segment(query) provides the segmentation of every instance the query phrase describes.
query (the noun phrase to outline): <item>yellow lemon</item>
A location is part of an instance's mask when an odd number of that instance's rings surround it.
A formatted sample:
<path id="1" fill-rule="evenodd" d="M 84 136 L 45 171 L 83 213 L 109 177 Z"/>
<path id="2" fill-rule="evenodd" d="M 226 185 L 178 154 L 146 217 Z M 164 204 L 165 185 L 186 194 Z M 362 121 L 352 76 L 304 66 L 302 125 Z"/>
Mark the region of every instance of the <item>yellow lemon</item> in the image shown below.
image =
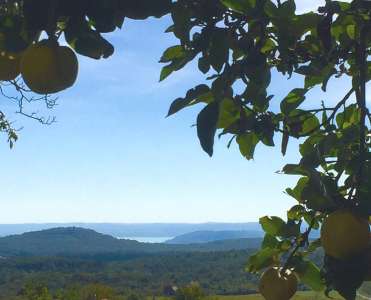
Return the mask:
<path id="1" fill-rule="evenodd" d="M 6 53 L 0 53 L 0 81 L 7 81 L 15 79 L 19 74 L 20 72 L 20 55 L 10 55 Z"/>
<path id="2" fill-rule="evenodd" d="M 358 254 L 366 250 L 369 244 L 370 237 L 370 230 L 368 220 L 361 217 L 346 209 L 341 209 L 330 214 L 326 217 L 322 225 L 321 232 L 321 242 L 325 252 L 328 255 L 338 259 L 345 259 Z"/>
<path id="3" fill-rule="evenodd" d="M 76 55 L 69 47 L 61 46 L 56 42 L 44 40 L 28 47 L 28 49 L 23 54 L 20 65 L 21 73 L 25 82 L 30 89 L 36 93 L 45 94 L 55 93 L 72 86 L 76 80 L 78 72 L 78 61 Z"/>
<path id="4" fill-rule="evenodd" d="M 287 269 L 282 275 L 281 273 L 281 269 L 274 267 L 265 271 L 262 276 L 259 283 L 259 291 L 266 300 L 288 300 L 295 294 L 297 290 L 298 282 L 296 277 L 294 273 Z"/>

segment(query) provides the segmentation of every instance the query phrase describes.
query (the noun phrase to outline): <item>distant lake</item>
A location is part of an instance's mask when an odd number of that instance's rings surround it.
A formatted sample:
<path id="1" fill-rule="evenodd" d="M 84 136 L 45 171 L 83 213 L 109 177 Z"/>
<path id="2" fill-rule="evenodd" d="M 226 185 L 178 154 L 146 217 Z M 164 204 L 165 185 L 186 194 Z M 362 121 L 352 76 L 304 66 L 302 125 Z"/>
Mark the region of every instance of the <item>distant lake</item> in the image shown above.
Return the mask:
<path id="1" fill-rule="evenodd" d="M 123 239 L 134 240 L 139 242 L 148 243 L 162 243 L 173 238 L 174 237 L 116 237 L 119 239 Z"/>

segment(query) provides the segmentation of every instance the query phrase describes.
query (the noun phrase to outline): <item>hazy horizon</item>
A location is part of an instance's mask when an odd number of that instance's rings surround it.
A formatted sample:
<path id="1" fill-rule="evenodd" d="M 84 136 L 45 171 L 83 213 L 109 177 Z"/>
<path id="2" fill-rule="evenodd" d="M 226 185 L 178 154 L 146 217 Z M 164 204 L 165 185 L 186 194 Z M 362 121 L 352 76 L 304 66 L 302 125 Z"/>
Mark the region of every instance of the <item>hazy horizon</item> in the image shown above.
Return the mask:
<path id="1" fill-rule="evenodd" d="M 1 237 L 17 234 L 22 234 L 28 232 L 39 231 L 57 228 L 79 228 L 90 229 L 103 234 L 108 234 L 117 238 L 131 238 L 139 241 L 138 237 L 154 238 L 161 237 L 173 238 L 173 237 L 192 232 L 207 231 L 219 232 L 220 231 L 244 231 L 252 233 L 262 231 L 259 223 L 254 222 L 246 223 L 220 223 L 216 222 L 210 223 L 80 223 L 39 223 L 17 224 L 0 224 L 0 235 Z"/>
<path id="2" fill-rule="evenodd" d="M 35 222 L 13 223 L 0 223 L 0 226 L 5 225 L 39 225 L 60 224 L 107 224 L 128 225 L 144 225 L 159 224 L 157 225 L 166 224 L 164 225 L 173 224 L 188 224 L 192 225 L 203 224 L 242 224 L 259 223 L 259 219 L 255 221 L 239 222 L 222 222 L 216 221 L 194 222 L 98 222 L 82 221 L 84 222 L 79 221 L 57 222 Z"/>

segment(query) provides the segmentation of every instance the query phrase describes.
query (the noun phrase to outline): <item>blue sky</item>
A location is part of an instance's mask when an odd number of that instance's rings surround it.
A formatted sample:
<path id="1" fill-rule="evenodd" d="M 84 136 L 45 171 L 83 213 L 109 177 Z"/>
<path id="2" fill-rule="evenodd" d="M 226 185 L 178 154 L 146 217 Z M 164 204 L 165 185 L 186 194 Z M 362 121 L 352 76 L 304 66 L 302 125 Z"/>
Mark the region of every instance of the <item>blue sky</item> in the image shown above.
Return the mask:
<path id="1" fill-rule="evenodd" d="M 24 127 L 14 149 L 10 150 L 4 142 L 0 144 L 2 167 L 0 174 L 2 206 L 0 212 L 0 223 L 53 222 L 202 222 L 212 221 L 233 222 L 256 221 L 262 215 L 284 215 L 287 208 L 294 204 L 294 200 L 283 193 L 285 187 L 294 185 L 296 178 L 274 173 L 286 163 L 298 161 L 297 142 L 290 143 L 288 155 L 283 159 L 278 148 L 257 147 L 255 161 L 247 161 L 240 155 L 235 145 L 228 150 L 226 146 L 227 140 L 222 138 L 217 144 L 214 157 L 210 158 L 202 151 L 197 140 L 195 128 L 191 127 L 201 106 L 186 110 L 171 118 L 164 118 L 173 99 L 184 94 L 187 90 L 203 80 L 193 63 L 164 82 L 158 83 L 161 66 L 158 62 L 163 50 L 176 43 L 171 35 L 162 33 L 169 24 L 169 19 L 160 20 L 153 19 L 142 22 L 127 21 L 124 25 L 124 30 L 106 36 L 117 48 L 111 59 L 96 61 L 79 56 L 80 70 L 78 80 L 74 87 L 59 94 L 58 106 L 52 111 L 44 112 L 56 116 L 58 122 L 50 126 L 43 126 L 33 121 L 11 114 L 16 108 L 2 99 L 5 109 L 17 127 Z M 271 91 L 277 95 L 276 102 L 290 90 L 289 82 L 274 76 Z M 335 101 L 339 98 L 344 87 L 344 82 L 336 82 L 328 87 Z M 314 106 L 324 100 L 317 90 L 311 94 Z M 313 1 L 302 1 L 300 9 L 313 5 Z"/>

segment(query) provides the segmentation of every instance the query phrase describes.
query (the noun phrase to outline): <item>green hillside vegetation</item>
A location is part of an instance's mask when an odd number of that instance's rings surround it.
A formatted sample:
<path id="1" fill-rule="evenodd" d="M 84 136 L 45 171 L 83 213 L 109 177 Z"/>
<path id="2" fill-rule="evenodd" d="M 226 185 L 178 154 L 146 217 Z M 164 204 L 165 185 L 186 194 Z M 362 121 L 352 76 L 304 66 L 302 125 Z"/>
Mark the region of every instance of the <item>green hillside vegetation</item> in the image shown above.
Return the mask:
<path id="1" fill-rule="evenodd" d="M 205 295 L 216 295 L 193 300 L 237 300 L 262 299 L 257 293 L 259 276 L 245 272 L 247 258 L 255 252 L 261 241 L 260 239 L 244 239 L 217 241 L 210 243 L 186 245 L 149 244 L 126 240 L 121 240 L 89 230 L 78 228 L 57 228 L 48 230 L 7 237 L 0 239 L 0 253 L 6 253 L 10 256 L 0 259 L 0 300 L 26 300 L 33 299 L 81 300 L 90 299 L 89 294 L 96 288 L 111 292 L 109 300 L 143 300 L 154 296 L 160 300 L 180 300 L 185 299 L 164 297 L 166 286 L 184 287 L 191 282 L 198 282 Z M 323 295 L 305 291 L 305 286 L 299 285 L 300 292 L 292 300 L 315 299 L 319 300 L 326 299 Z M 323 256 L 321 251 L 316 251 L 311 258 L 319 264 Z M 26 293 L 45 293 L 45 298 L 27 298 Z M 370 295 L 371 288 L 366 284 L 361 291 L 363 295 Z"/>
<path id="2" fill-rule="evenodd" d="M 225 231 L 198 231 L 192 232 L 177 236 L 170 240 L 166 241 L 167 244 L 183 244 L 200 243 L 204 243 L 221 240 L 237 239 L 246 238 L 254 238 L 263 237 L 263 233 L 260 231 L 229 231 L 223 230 Z"/>
<path id="3" fill-rule="evenodd" d="M 102 234 L 99 234 L 92 230 L 70 227 L 72 228 L 57 228 L 46 230 L 32 232 L 0 238 L 0 255 L 4 256 L 41 255 L 50 255 L 63 252 L 68 253 L 73 253 L 76 251 L 83 253 L 89 253 L 104 252 L 109 248 L 113 252 L 121 250 L 124 246 L 129 251 L 132 249 L 139 247 L 139 243 L 135 241 L 124 240 L 119 241 L 111 236 Z"/>
<path id="4" fill-rule="evenodd" d="M 168 285 L 182 286 L 194 281 L 198 281 L 207 295 L 244 295 L 257 293 L 258 276 L 246 272 L 245 267 L 249 256 L 254 253 L 261 243 L 261 239 L 247 239 L 225 240 L 204 243 L 185 245 L 174 245 L 141 243 L 129 240 L 121 240 L 91 230 L 79 228 L 57 228 L 53 229 L 0 238 L 0 255 L 4 257 L 0 262 L 0 299 L 8 300 L 20 293 L 25 286 L 30 283 L 40 283 L 54 293 L 61 289 L 69 289 L 77 283 L 82 287 L 96 283 L 100 283 L 113 289 L 120 295 L 128 295 L 132 293 L 143 296 L 163 294 L 163 286 Z M 320 251 L 313 256 L 314 261 L 321 261 L 322 255 Z"/>
<path id="5" fill-rule="evenodd" d="M 242 239 L 218 241 L 202 244 L 179 245 L 157 244 L 140 243 L 132 240 L 117 239 L 109 235 L 101 234 L 89 229 L 70 227 L 68 228 L 57 228 L 32 232 L 0 238 L 0 256 L 8 257 L 9 256 L 25 256 L 29 255 L 38 256 L 69 255 L 91 255 L 107 253 L 113 253 L 125 255 L 139 253 L 155 253 L 181 251 L 219 251 L 249 249 L 255 249 L 259 247 L 261 242 L 260 238 L 250 239 Z"/>
<path id="6" fill-rule="evenodd" d="M 132 293 L 125 295 L 119 294 L 111 287 L 101 284 L 91 284 L 83 286 L 77 286 L 66 289 L 61 289 L 54 293 L 44 286 L 35 284 L 27 284 L 23 290 L 15 297 L 11 298 L 7 300 L 53 300 L 87 300 L 96 299 L 125 300 L 201 300 L 265 300 L 260 294 L 242 295 L 206 295 L 198 283 L 194 282 L 178 289 L 174 296 L 158 296 L 154 295 L 150 296 L 145 296 Z M 330 298 L 327 298 L 324 294 L 319 292 L 306 291 L 304 292 L 298 292 L 290 300 L 324 300 L 326 299 L 345 300 L 335 292 L 331 293 Z M 358 300 L 363 299 L 360 297 L 355 298 Z"/>
<path id="7" fill-rule="evenodd" d="M 30 282 L 40 283 L 48 287 L 50 291 L 54 292 L 61 288 L 68 288 L 77 283 L 82 286 L 98 282 L 114 288 L 117 293 L 127 295 L 131 293 L 142 295 L 162 295 L 162 289 L 164 285 L 170 285 L 183 286 L 194 280 L 199 282 L 207 294 L 244 294 L 256 292 L 257 276 L 247 273 L 244 269 L 248 256 L 252 254 L 254 250 L 243 250 L 244 251 L 170 253 L 162 254 L 148 254 L 133 256 L 119 256 L 110 255 L 79 257 L 22 257 L 0 260 L 0 299 L 4 300 L 17 295 L 24 286 Z"/>
<path id="8" fill-rule="evenodd" d="M 341 296 L 336 293 L 331 293 L 331 298 L 327 298 L 323 293 L 314 292 L 310 291 L 307 291 L 303 292 L 297 292 L 296 295 L 290 300 L 330 300 L 328 299 L 337 300 L 344 300 Z M 209 296 L 210 300 L 264 300 L 264 299 L 261 295 L 257 294 L 252 294 L 254 295 L 241 295 L 233 296 L 235 295 L 229 296 Z"/>
<path id="9" fill-rule="evenodd" d="M 223 223 L 212 222 L 208 223 L 201 223 L 197 224 L 189 223 L 63 223 L 17 224 L 0 224 L 0 236 L 5 236 L 13 234 L 21 234 L 25 232 L 37 231 L 61 227 L 78 227 L 91 229 L 100 233 L 107 234 L 118 237 L 129 237 L 133 236 L 142 237 L 165 237 L 163 236 L 173 237 L 181 235 L 186 233 L 198 231 L 252 231 L 263 232 L 261 226 L 258 222 L 240 223 Z"/>

